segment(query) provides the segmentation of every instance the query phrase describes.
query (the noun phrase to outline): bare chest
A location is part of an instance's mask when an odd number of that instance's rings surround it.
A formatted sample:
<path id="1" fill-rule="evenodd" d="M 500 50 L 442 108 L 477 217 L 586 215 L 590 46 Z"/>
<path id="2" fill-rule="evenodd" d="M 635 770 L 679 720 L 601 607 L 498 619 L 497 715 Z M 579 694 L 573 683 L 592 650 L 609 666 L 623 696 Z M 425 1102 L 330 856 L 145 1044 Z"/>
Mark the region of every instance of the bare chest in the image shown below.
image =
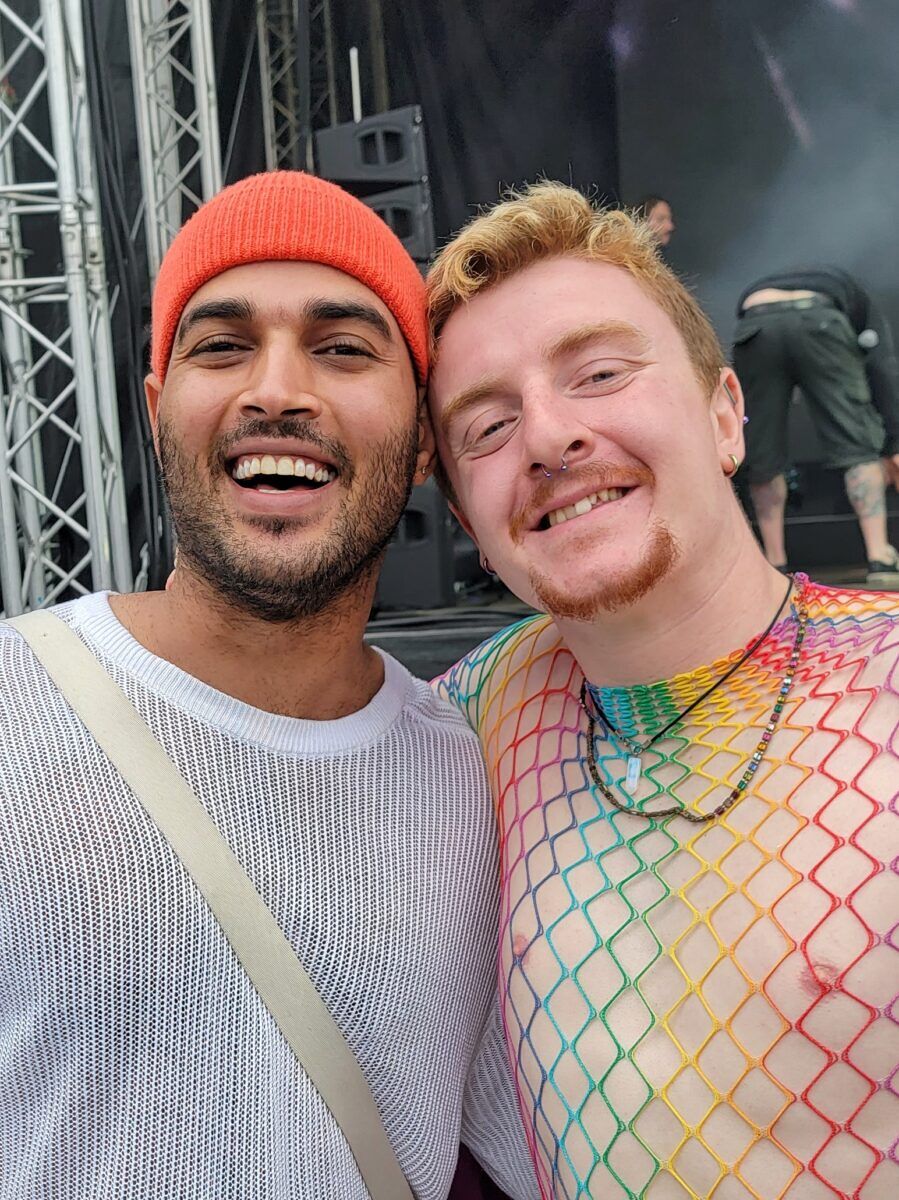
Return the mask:
<path id="1" fill-rule="evenodd" d="M 496 742 L 506 749 L 491 762 L 500 806 L 503 874 L 501 957 L 506 1016 L 523 1100 L 533 1113 L 535 1154 L 555 1194 L 612 1197 L 647 1193 L 654 1200 L 708 1194 L 726 1177 L 729 1196 L 773 1200 L 857 1194 L 867 1200 L 898 1194 L 899 1174 L 889 1156 L 899 1130 L 899 1102 L 887 1083 L 899 1067 L 899 953 L 892 941 L 899 918 L 899 817 L 889 804 L 899 785 L 899 767 L 888 746 L 899 715 L 891 692 L 879 703 L 825 705 L 799 691 L 748 794 L 720 821 L 697 827 L 677 818 L 659 825 L 613 811 L 592 786 L 585 763 L 585 729 L 575 697 L 542 695 L 539 714 L 519 704 Z M 666 791 L 683 803 L 700 806 L 727 794 L 757 742 L 760 725 L 725 721 L 658 765 L 641 786 Z M 607 776 L 612 782 L 625 772 L 609 748 Z"/>

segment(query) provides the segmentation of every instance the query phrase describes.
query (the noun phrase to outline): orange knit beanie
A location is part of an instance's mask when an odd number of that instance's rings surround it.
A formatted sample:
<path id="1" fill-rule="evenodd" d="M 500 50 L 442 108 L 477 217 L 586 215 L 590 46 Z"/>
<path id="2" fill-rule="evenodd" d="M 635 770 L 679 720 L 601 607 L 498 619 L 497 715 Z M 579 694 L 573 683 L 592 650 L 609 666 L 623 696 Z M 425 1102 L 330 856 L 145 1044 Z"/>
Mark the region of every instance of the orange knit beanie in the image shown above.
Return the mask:
<path id="1" fill-rule="evenodd" d="M 329 265 L 355 278 L 380 297 L 396 319 L 411 354 L 420 383 L 427 380 L 428 346 L 424 282 L 415 264 L 394 233 L 377 214 L 337 185 L 300 171 L 279 171 L 250 176 L 228 187 L 204 204 L 180 229 L 163 259 L 153 292 L 151 366 L 160 381 L 164 380 L 179 319 L 190 297 L 208 280 L 235 266 L 264 261 L 307 261 Z"/>

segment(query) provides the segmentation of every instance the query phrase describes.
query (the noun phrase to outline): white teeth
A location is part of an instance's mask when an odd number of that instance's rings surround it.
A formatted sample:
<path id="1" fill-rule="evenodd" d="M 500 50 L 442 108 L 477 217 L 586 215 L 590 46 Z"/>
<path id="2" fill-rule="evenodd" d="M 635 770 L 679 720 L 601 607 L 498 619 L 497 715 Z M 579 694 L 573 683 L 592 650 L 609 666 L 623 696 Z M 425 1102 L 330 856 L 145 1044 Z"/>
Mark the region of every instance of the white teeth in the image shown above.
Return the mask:
<path id="1" fill-rule="evenodd" d="M 259 457 L 241 456 L 232 468 L 232 475 L 235 480 L 250 479 L 260 475 L 268 475 L 301 478 L 326 484 L 336 477 L 337 472 L 314 462 L 307 462 L 304 458 L 293 456 L 276 456 L 267 454 Z"/>
<path id="2" fill-rule="evenodd" d="M 600 504 L 620 499 L 625 494 L 623 489 L 617 488 L 599 490 L 599 492 L 583 498 L 573 505 L 566 506 L 552 511 L 548 514 L 547 520 L 549 527 L 554 527 L 575 517 L 584 515 Z"/>

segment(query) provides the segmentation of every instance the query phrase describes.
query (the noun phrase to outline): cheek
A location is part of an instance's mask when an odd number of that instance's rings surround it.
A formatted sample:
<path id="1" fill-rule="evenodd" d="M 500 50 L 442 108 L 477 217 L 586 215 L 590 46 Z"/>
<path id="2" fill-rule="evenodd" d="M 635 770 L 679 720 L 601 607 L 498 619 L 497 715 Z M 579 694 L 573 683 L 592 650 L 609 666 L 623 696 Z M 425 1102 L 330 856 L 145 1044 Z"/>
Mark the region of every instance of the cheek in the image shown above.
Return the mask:
<path id="1" fill-rule="evenodd" d="M 459 495 L 463 509 L 475 533 L 476 539 L 482 547 L 495 547 L 508 541 L 510 522 L 515 509 L 515 497 L 514 482 L 502 469 L 500 464 L 489 458 L 467 463 L 461 470 L 457 469 Z"/>
<path id="2" fill-rule="evenodd" d="M 159 423 L 166 436 L 176 442 L 182 454 L 192 459 L 205 457 L 211 444 L 221 432 L 221 421 L 223 406 L 219 400 L 203 396 L 201 389 L 194 389 L 189 401 L 175 397 L 170 401 L 164 397 L 159 409 Z"/>

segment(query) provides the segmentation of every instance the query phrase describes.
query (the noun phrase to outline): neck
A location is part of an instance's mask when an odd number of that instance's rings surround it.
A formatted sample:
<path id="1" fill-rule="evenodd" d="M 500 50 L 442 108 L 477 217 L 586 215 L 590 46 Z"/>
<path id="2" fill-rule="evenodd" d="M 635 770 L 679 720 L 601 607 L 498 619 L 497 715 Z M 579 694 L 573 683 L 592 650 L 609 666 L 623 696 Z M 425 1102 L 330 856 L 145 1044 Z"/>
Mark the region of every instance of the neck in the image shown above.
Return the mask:
<path id="1" fill-rule="evenodd" d="M 338 719 L 365 707 L 383 683 L 383 665 L 378 655 L 364 643 L 363 636 L 374 596 L 377 574 L 375 569 L 321 613 L 294 622 L 276 623 L 251 616 L 230 602 L 187 568 L 180 567 L 167 591 L 110 597 L 113 611 L 135 639 L 152 653 L 168 661 L 212 687 L 254 707 L 277 714 L 312 720 Z"/>
<path id="2" fill-rule="evenodd" d="M 673 569 L 651 592 L 629 608 L 602 615 L 592 622 L 556 621 L 560 633 L 590 682 L 604 687 L 623 687 L 660 681 L 697 669 L 729 654 L 765 629 L 783 599 L 788 581 L 765 560 L 747 527 L 744 536 L 734 539 L 730 550 L 723 547 L 697 569 L 685 563 Z"/>

